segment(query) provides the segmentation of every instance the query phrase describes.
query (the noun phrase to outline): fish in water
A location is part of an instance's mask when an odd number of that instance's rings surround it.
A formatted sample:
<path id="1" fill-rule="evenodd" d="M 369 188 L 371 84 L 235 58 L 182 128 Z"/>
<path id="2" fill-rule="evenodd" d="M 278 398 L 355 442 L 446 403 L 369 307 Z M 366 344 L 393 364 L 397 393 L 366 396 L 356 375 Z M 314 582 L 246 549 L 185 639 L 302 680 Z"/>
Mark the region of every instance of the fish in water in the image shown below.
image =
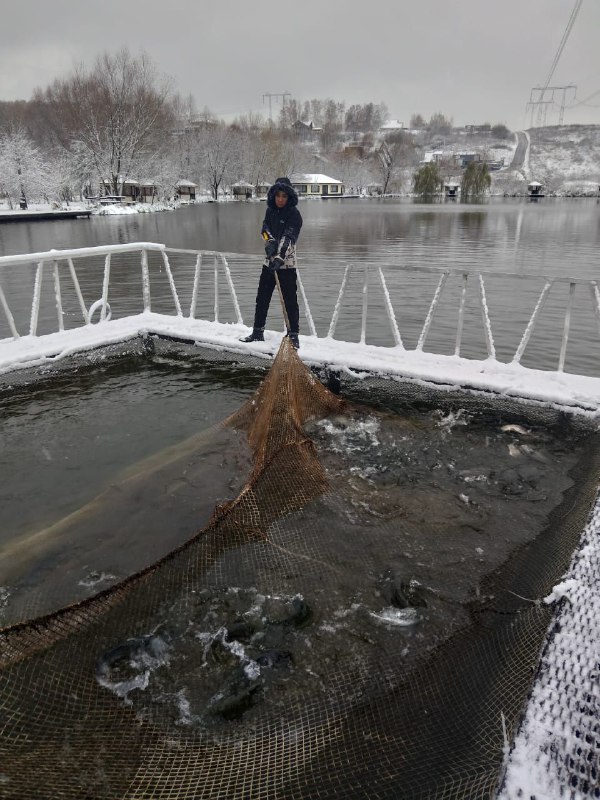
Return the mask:
<path id="1" fill-rule="evenodd" d="M 517 424 L 506 424 L 501 427 L 501 431 L 505 433 L 516 433 L 520 435 L 528 435 L 529 431 L 521 426 Z"/>

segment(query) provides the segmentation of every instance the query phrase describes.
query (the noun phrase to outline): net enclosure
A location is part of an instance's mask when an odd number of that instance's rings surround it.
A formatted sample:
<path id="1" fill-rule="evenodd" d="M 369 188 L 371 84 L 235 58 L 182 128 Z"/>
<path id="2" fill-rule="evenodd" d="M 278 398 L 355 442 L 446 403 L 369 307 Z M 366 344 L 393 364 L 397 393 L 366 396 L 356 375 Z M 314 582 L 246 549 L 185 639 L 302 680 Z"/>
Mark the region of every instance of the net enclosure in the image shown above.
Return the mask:
<path id="1" fill-rule="evenodd" d="M 553 609 L 539 602 L 564 574 L 596 498 L 600 453 L 597 434 L 588 425 L 556 410 L 471 395 L 458 398 L 432 388 L 375 379 L 363 381 L 343 398 L 330 392 L 284 339 L 271 369 L 253 397 L 212 432 L 224 446 L 240 451 L 250 470 L 237 497 L 218 504 L 204 528 L 166 557 L 95 596 L 0 630 L 0 797 L 6 800 L 142 798 L 188 799 L 279 798 L 491 798 L 499 789 L 505 744 L 516 731 L 537 667 Z M 595 797 L 594 758 L 583 762 L 579 791 Z"/>

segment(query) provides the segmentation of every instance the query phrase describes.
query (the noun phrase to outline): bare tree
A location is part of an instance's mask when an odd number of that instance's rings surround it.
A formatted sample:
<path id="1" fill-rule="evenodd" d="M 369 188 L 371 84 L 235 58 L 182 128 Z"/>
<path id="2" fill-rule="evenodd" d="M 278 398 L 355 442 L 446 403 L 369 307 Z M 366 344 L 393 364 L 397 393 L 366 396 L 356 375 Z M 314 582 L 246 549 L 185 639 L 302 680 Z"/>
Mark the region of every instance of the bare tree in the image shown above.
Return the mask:
<path id="1" fill-rule="evenodd" d="M 0 191 L 7 196 L 11 209 L 17 198 L 26 206 L 29 199 L 45 197 L 49 190 L 49 171 L 45 162 L 39 151 L 34 145 L 31 139 L 21 127 L 0 135 Z"/>
<path id="2" fill-rule="evenodd" d="M 211 125 L 201 132 L 198 152 L 199 158 L 198 171 L 210 189 L 214 199 L 218 198 L 219 190 L 226 179 L 231 177 L 239 151 L 236 130 L 222 122 L 219 122 Z"/>
<path id="3" fill-rule="evenodd" d="M 145 54 L 134 58 L 126 48 L 113 55 L 106 53 L 98 57 L 93 67 L 87 70 L 81 65 L 68 80 L 57 81 L 43 93 L 37 95 L 38 102 L 44 102 L 56 142 L 68 150 L 77 149 L 80 159 L 83 153 L 101 182 L 106 182 L 114 194 L 121 194 L 124 181 L 143 170 L 145 165 L 165 143 L 165 132 L 173 127 L 173 110 L 169 102 L 169 84 L 164 80 L 159 80 L 149 59 Z"/>

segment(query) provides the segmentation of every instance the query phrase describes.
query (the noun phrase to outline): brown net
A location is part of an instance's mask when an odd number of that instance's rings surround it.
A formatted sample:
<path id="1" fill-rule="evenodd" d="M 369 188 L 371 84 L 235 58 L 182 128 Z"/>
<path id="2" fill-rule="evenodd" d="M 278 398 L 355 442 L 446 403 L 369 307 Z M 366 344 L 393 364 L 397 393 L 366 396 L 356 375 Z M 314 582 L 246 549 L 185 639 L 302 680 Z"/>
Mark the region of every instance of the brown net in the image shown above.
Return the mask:
<path id="1" fill-rule="evenodd" d="M 492 514 L 438 486 L 400 479 L 407 458 L 408 423 L 391 410 L 374 417 L 325 390 L 285 338 L 269 374 L 255 395 L 222 425 L 219 436 L 230 433 L 229 445 L 243 450 L 242 431 L 252 453 L 252 474 L 235 500 L 219 505 L 200 534 L 155 564 L 89 600 L 0 631 L 0 798 L 65 798 L 361 798 L 492 797 L 497 786 L 506 732 L 515 731 L 552 611 L 532 601 L 548 592 L 565 570 L 595 498 L 599 464 L 598 438 L 555 412 L 539 412 L 538 424 L 553 427 L 559 440 L 555 462 L 546 457 L 544 473 L 570 474 L 555 493 L 528 486 L 528 499 L 543 512 L 535 523 L 528 506 L 503 472 L 503 499 Z M 355 440 L 342 451 L 328 435 L 329 426 L 388 443 L 394 455 L 386 471 L 378 471 Z M 437 475 L 439 458 L 420 442 L 413 457 L 431 461 L 430 475 Z M 381 399 L 405 391 L 383 381 L 369 384 Z M 473 440 L 465 458 L 476 458 Z M 489 549 L 487 560 L 472 555 Z M 423 402 L 416 392 L 409 402 Z"/>

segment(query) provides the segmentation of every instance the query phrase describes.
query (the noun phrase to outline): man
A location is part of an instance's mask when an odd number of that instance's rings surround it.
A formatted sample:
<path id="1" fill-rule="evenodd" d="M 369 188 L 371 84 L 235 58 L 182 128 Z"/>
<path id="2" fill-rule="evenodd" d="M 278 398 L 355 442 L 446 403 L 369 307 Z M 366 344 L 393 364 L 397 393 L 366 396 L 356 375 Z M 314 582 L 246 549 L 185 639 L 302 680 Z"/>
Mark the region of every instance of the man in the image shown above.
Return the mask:
<path id="1" fill-rule="evenodd" d="M 281 177 L 270 187 L 267 197 L 267 208 L 261 231 L 266 242 L 265 247 L 266 258 L 261 271 L 256 299 L 256 306 L 252 333 L 240 340 L 245 342 L 264 341 L 264 329 L 271 299 L 275 286 L 275 273 L 277 273 L 284 301 L 287 316 L 288 330 L 287 334 L 293 346 L 298 350 L 299 344 L 299 310 L 297 298 L 296 244 L 302 225 L 302 217 L 297 207 L 298 197 L 288 177 Z"/>

